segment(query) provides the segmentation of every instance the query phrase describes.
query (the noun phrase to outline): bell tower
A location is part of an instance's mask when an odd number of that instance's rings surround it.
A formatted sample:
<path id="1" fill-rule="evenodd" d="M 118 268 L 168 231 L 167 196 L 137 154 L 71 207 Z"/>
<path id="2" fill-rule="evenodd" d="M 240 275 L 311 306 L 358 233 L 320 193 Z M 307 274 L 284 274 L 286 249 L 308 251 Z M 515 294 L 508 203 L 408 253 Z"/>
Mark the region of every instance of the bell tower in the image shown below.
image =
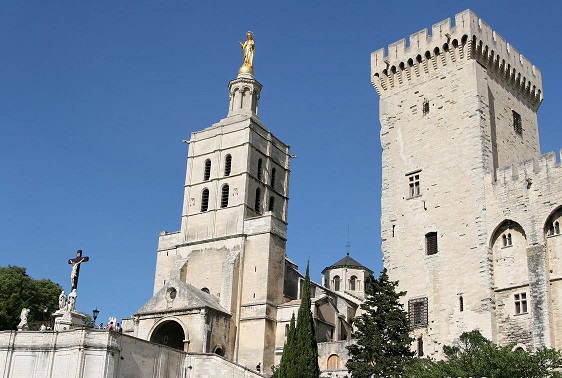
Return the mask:
<path id="1" fill-rule="evenodd" d="M 255 366 L 259 361 L 267 373 L 274 362 L 277 306 L 284 302 L 282 282 L 284 278 L 290 153 L 289 146 L 275 137 L 258 117 L 258 103 L 262 86 L 254 77 L 253 58 L 255 43 L 250 31 L 245 42 L 241 44 L 244 62 L 236 78 L 229 83 L 229 104 L 227 116 L 209 127 L 191 134 L 189 141 L 183 205 L 180 232 L 161 232 L 159 240 L 153 298 L 136 314 L 140 319 L 136 332 L 140 338 L 155 339 L 154 333 L 160 323 L 173 316 L 173 322 L 178 322 L 192 341 L 186 346 L 190 351 L 209 352 L 222 351 L 226 358 L 243 365 Z M 194 320 L 194 310 L 205 313 L 204 320 Z"/>

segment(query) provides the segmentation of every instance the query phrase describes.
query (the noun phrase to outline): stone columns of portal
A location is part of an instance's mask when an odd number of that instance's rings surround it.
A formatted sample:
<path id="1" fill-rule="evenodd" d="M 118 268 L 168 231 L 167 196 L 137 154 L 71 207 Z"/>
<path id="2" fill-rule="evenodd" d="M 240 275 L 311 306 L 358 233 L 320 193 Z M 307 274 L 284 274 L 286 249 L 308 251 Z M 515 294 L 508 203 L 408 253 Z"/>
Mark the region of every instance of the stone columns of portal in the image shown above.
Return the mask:
<path id="1" fill-rule="evenodd" d="M 262 86 L 251 74 L 239 74 L 237 78 L 229 82 L 229 88 L 230 100 L 228 116 L 239 114 L 250 114 L 258 115 L 258 103 Z"/>

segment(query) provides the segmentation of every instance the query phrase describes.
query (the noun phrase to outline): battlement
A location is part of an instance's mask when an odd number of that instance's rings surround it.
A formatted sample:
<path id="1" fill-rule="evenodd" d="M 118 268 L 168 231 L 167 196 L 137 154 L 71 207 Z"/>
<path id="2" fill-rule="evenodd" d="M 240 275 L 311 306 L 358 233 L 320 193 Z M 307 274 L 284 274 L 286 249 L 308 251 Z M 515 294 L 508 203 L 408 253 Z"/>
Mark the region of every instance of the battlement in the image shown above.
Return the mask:
<path id="1" fill-rule="evenodd" d="M 389 90 L 424 74 L 428 74 L 444 66 L 468 59 L 475 59 L 490 71 L 495 73 L 513 87 L 529 97 L 530 103 L 538 108 L 542 100 L 542 79 L 540 70 L 535 66 L 474 13 L 468 9 L 456 15 L 453 26 L 450 17 L 432 26 L 431 35 L 426 28 L 411 35 L 407 46 L 405 38 L 389 45 L 386 52 L 384 48 L 374 51 L 371 55 L 371 80 L 379 95 L 385 91 Z"/>
<path id="2" fill-rule="evenodd" d="M 490 174 L 490 181 L 492 185 L 505 185 L 512 182 L 519 182 L 530 187 L 535 181 L 546 179 L 555 172 L 562 176 L 562 166 L 561 162 L 562 156 L 562 150 L 560 150 L 558 156 L 552 151 L 542 155 L 540 157 L 519 162 L 518 164 L 513 164 L 503 167 L 497 168 L 494 174 Z"/>

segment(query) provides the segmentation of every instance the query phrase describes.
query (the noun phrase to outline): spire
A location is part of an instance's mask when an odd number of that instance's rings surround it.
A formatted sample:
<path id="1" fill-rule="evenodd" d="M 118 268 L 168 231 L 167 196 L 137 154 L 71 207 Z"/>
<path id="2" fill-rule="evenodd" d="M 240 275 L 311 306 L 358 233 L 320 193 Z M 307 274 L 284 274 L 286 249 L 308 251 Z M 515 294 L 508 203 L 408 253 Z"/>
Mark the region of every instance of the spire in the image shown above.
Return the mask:
<path id="1" fill-rule="evenodd" d="M 239 70 L 237 78 L 229 82 L 229 99 L 230 99 L 228 116 L 238 115 L 237 114 L 258 115 L 258 103 L 262 86 L 253 76 L 254 71 L 253 67 L 253 63 L 255 47 L 255 43 L 252 31 L 246 32 L 246 40 L 244 43 L 240 42 L 243 55 L 243 63 Z"/>
<path id="2" fill-rule="evenodd" d="M 350 254 L 350 249 L 351 245 L 349 237 L 349 226 L 348 224 L 347 240 L 347 244 L 345 245 L 346 249 L 346 255 L 349 256 Z"/>

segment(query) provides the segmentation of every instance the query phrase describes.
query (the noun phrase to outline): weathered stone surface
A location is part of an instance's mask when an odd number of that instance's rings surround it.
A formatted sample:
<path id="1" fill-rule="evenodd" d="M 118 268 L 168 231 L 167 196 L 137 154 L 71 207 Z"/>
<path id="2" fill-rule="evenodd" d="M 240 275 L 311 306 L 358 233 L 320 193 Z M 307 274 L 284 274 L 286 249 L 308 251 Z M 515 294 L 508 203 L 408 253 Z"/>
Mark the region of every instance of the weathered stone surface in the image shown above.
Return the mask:
<path id="1" fill-rule="evenodd" d="M 380 111 L 383 179 L 381 225 L 383 258 L 391 279 L 400 281 L 399 289 L 408 291 L 404 303 L 407 309 L 409 299 L 427 299 L 427 323 L 415 327 L 414 338 L 422 337 L 425 355 L 441 356 L 443 344 L 451 344 L 464 331 L 480 329 L 485 336 L 500 343 L 517 342 L 532 348 L 545 346 L 562 347 L 560 340 L 560 244 L 555 236 L 547 237 L 547 227 L 561 218 L 562 192 L 562 171 L 554 153 L 540 156 L 537 111 L 543 98 L 541 72 L 471 11 L 467 10 L 456 15 L 454 27 L 448 19 L 434 25 L 430 36 L 426 29 L 411 36 L 409 46 L 402 40 L 371 54 L 372 82 L 380 96 Z M 437 253 L 428 255 L 428 244 L 432 233 L 437 233 Z M 500 168 L 513 163 L 513 168 Z M 519 119 L 522 129 L 516 126 Z"/>

